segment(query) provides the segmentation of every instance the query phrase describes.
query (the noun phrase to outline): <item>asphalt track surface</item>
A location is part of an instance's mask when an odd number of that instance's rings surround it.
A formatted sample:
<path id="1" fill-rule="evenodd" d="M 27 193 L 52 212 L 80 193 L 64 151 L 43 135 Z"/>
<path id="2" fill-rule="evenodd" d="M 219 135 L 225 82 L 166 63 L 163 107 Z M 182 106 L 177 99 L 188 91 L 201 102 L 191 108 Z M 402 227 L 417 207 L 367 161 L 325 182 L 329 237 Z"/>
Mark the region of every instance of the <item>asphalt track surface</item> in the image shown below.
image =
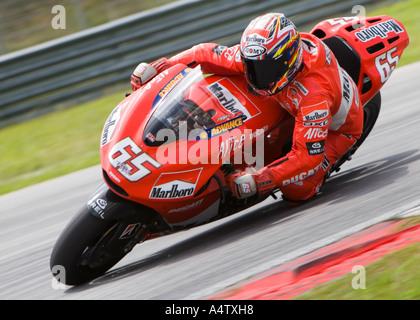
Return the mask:
<path id="1" fill-rule="evenodd" d="M 420 72 L 420 62 L 412 65 L 396 69 L 382 90 L 382 109 L 378 121 L 371 134 L 354 156 L 353 160 L 343 165 L 342 170 L 331 177 L 320 196 L 297 208 L 290 208 L 281 200 L 268 199 L 259 206 L 210 224 L 149 241 L 139 245 L 105 275 L 89 283 L 75 287 L 59 288 L 54 282 L 49 270 L 49 257 L 55 241 L 66 224 L 82 205 L 101 180 L 101 171 L 99 166 L 94 167 L 11 193 L 0 197 L 0 299 L 129 299 L 158 300 L 203 299 L 236 282 L 279 265 L 381 221 L 388 219 L 420 205 L 420 119 L 418 79 Z"/>

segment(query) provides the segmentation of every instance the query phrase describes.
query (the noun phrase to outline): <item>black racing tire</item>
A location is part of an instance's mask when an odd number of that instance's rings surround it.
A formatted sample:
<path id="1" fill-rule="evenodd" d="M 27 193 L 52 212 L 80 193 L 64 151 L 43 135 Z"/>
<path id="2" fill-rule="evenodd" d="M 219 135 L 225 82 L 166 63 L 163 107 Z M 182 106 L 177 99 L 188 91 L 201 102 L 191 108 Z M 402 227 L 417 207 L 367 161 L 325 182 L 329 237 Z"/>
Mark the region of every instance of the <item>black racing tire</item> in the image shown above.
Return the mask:
<path id="1" fill-rule="evenodd" d="M 103 274 L 124 257 L 128 252 L 121 251 L 116 253 L 106 255 L 106 257 L 99 257 L 105 247 L 110 238 L 116 231 L 120 222 L 103 220 L 92 215 L 86 206 L 73 218 L 60 235 L 52 251 L 50 261 L 50 267 L 53 274 L 59 282 L 69 286 L 78 285 L 92 280 Z M 84 256 L 91 248 L 100 248 L 94 252 L 96 261 L 92 264 L 92 257 L 89 258 L 91 261 L 87 262 Z M 58 270 L 60 274 L 55 274 Z"/>
<path id="2" fill-rule="evenodd" d="M 376 122 L 380 112 L 381 106 L 381 95 L 380 90 L 364 107 L 364 120 L 363 131 L 361 136 L 358 140 L 355 145 L 357 149 L 365 140 L 370 133 L 374 126 Z"/>
<path id="3" fill-rule="evenodd" d="M 335 163 L 330 170 L 330 172 L 326 175 L 326 179 L 334 172 L 338 172 L 342 164 L 351 158 L 351 157 L 366 139 L 372 130 L 376 122 L 380 112 L 381 106 L 381 96 L 380 91 L 363 107 L 364 113 L 363 130 L 361 136 L 353 146 L 339 159 Z"/>

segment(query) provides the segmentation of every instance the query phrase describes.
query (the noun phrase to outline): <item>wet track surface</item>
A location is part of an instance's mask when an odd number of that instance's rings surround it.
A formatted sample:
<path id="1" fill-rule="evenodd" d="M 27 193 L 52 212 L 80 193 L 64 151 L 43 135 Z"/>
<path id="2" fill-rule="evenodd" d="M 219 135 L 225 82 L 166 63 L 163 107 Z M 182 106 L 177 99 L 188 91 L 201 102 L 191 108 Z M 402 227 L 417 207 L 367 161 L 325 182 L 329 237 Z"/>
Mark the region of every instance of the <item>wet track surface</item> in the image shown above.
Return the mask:
<path id="1" fill-rule="evenodd" d="M 376 125 L 368 138 L 354 156 L 353 160 L 343 165 L 342 170 L 331 177 L 321 195 L 301 207 L 290 208 L 280 200 L 270 199 L 258 206 L 220 221 L 161 238 L 152 240 L 138 246 L 104 276 L 90 283 L 76 287 L 56 288 L 49 270 L 49 257 L 55 241 L 66 224 L 84 203 L 101 180 L 101 167 L 94 167 L 9 194 L 0 197 L 0 299 L 201 299 L 247 277 L 275 266 L 325 245 L 380 221 L 387 219 L 420 204 L 420 113 L 418 102 L 420 95 L 417 87 L 420 63 L 409 66 L 398 68 L 382 90 L 382 110 Z"/>

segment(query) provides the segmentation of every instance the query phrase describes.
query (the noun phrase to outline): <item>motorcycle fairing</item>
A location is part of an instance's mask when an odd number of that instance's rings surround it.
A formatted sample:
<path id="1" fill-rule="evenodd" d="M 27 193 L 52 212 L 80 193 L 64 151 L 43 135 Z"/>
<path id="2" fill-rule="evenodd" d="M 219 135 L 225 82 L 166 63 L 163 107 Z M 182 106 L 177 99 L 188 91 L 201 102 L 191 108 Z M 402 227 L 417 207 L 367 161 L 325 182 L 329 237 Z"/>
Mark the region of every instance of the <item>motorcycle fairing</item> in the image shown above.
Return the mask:
<path id="1" fill-rule="evenodd" d="M 371 17 L 349 17 L 330 19 L 321 22 L 314 27 L 311 32 L 319 38 L 330 47 L 342 67 L 351 75 L 357 86 L 363 106 L 377 93 L 388 79 L 398 63 L 404 50 L 408 46 L 409 40 L 408 35 L 402 23 L 392 17 L 385 15 Z"/>
<path id="2" fill-rule="evenodd" d="M 289 114 L 281 108 L 275 98 L 254 96 L 247 91 L 245 77 L 233 77 L 229 78 L 213 75 L 203 75 L 199 66 L 193 69 L 180 64 L 163 72 L 142 88 L 134 92 L 125 99 L 113 110 L 104 127 L 101 146 L 101 162 L 106 183 L 117 194 L 132 201 L 151 208 L 157 212 L 170 224 L 181 224 L 186 221 L 195 221 L 193 217 L 211 207 L 217 207 L 223 195 L 220 182 L 224 183 L 224 175 L 220 171 L 221 166 L 232 158 L 238 151 L 246 138 L 255 143 L 258 135 L 267 134 L 281 122 L 286 122 L 285 132 L 277 137 L 280 142 L 285 142 L 293 130 L 293 123 Z M 157 135 L 167 129 L 169 139 L 157 142 Z M 206 219 L 211 215 L 207 210 Z M 248 164 L 241 163 L 242 168 Z M 218 215 L 217 209 L 213 215 Z"/>

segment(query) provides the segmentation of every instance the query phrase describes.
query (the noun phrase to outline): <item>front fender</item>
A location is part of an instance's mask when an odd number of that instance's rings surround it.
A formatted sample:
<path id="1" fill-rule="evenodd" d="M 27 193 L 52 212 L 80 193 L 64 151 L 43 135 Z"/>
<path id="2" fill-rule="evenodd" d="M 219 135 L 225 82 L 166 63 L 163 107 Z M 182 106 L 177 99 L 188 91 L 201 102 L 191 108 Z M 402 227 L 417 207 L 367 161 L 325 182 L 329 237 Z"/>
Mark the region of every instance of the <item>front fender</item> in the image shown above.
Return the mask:
<path id="1" fill-rule="evenodd" d="M 147 224 L 151 223 L 160 230 L 170 229 L 170 227 L 158 213 L 152 209 L 143 205 L 139 204 L 121 197 L 108 188 L 108 186 L 103 181 L 96 189 L 89 198 L 86 205 L 90 213 L 96 217 L 105 220 L 120 220 L 132 222 L 143 222 Z"/>

